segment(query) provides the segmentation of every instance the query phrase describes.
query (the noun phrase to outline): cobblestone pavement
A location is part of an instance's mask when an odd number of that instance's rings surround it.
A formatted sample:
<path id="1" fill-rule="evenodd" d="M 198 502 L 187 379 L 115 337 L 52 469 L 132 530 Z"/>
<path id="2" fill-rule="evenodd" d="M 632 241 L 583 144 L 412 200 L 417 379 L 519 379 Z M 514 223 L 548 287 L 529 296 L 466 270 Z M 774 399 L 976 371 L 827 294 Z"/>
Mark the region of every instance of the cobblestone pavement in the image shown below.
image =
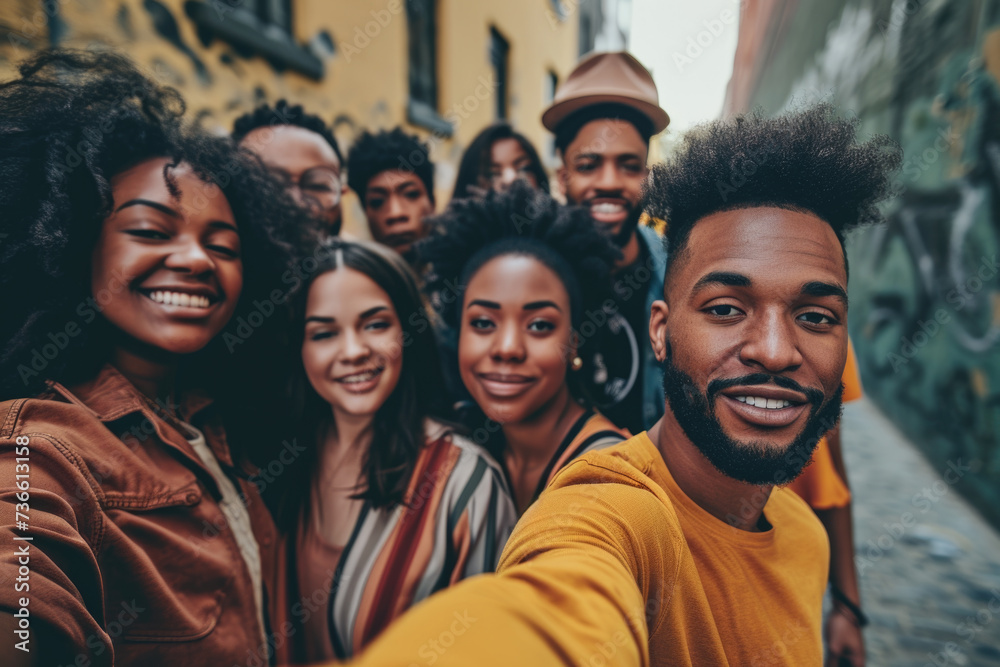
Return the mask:
<path id="1" fill-rule="evenodd" d="M 854 497 L 855 548 L 864 608 L 872 621 L 865 632 L 869 667 L 924 667 L 1000 665 L 1000 537 L 952 487 L 969 462 L 957 459 L 940 469 L 933 468 L 919 452 L 871 402 L 865 399 L 845 406 L 843 433 L 845 459 Z"/>

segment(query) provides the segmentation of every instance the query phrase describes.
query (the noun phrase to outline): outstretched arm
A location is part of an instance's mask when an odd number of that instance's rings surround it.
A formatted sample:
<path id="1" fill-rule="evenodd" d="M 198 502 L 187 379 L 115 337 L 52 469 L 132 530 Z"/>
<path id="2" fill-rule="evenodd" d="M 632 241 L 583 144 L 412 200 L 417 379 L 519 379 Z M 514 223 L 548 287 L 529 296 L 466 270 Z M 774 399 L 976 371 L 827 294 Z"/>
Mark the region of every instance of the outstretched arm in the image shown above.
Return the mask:
<path id="1" fill-rule="evenodd" d="M 409 611 L 364 651 L 354 665 L 518 665 L 597 664 L 591 660 L 598 656 L 601 664 L 648 665 L 649 626 L 645 613 L 647 600 L 657 599 L 657 608 L 665 609 L 679 546 L 680 534 L 665 534 L 665 526 L 676 525 L 665 515 L 669 512 L 649 490 L 621 484 L 579 484 L 546 491 L 517 525 L 501 560 L 498 574 L 477 576 L 433 596 Z"/>

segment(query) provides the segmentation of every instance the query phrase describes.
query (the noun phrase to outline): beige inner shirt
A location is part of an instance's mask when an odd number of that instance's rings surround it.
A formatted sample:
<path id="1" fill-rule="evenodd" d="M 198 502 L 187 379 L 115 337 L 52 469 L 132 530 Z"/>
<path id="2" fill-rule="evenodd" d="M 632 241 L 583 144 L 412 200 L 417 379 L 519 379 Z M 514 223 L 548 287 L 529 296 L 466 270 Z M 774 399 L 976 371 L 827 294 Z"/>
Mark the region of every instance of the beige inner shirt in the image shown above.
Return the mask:
<path id="1" fill-rule="evenodd" d="M 259 548 L 253 530 L 249 514 L 237 488 L 224 472 L 201 431 L 187 423 L 182 424 L 189 431 L 186 438 L 198 456 L 214 478 L 220 489 L 222 496 L 220 507 L 234 536 L 243 559 L 251 576 L 261 637 L 261 645 L 266 645 L 262 587 L 262 568 Z"/>

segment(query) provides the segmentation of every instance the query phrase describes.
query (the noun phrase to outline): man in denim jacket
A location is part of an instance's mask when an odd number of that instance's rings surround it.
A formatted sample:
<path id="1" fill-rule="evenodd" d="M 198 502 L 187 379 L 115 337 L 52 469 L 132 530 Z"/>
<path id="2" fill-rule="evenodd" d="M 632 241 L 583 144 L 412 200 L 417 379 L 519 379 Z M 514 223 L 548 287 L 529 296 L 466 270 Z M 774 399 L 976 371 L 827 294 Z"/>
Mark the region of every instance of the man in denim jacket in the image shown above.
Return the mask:
<path id="1" fill-rule="evenodd" d="M 642 211 L 640 205 L 642 184 L 647 174 L 647 160 L 650 136 L 664 130 L 670 119 L 659 105 L 656 87 L 648 71 L 628 52 L 596 53 L 582 60 L 557 92 L 552 106 L 543 113 L 542 123 L 555 134 L 555 143 L 563 162 L 558 171 L 558 183 L 569 204 L 588 206 L 595 221 L 606 228 L 624 253 L 613 278 L 614 295 L 599 312 L 586 313 L 578 332 L 584 365 L 579 374 L 598 408 L 616 424 L 635 433 L 648 429 L 662 414 L 664 403 L 660 369 L 648 343 L 649 315 L 653 301 L 661 299 L 667 253 L 655 228 L 639 224 Z"/>

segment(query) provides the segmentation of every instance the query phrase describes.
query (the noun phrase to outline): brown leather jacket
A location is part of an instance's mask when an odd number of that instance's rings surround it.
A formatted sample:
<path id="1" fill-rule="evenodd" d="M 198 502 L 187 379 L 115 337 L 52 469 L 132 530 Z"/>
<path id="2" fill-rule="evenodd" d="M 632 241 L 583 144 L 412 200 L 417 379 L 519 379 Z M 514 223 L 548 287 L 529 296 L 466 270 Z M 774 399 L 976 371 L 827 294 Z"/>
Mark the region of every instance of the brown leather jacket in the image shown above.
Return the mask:
<path id="1" fill-rule="evenodd" d="M 267 665 L 268 653 L 257 616 L 251 577 L 219 505 L 219 487 L 182 434 L 154 410 L 153 404 L 111 366 L 105 366 L 95 379 L 70 390 L 56 383 L 41 397 L 0 402 L 0 609 L 16 615 L 27 600 L 32 651 L 48 651 L 63 664 L 170 666 L 220 665 Z M 192 395 L 180 407 L 181 418 L 200 429 L 226 473 L 238 480 L 260 548 L 266 606 L 274 569 L 275 527 L 245 468 L 235 468 L 223 432 L 207 398 Z M 28 471 L 27 499 L 17 484 Z"/>

